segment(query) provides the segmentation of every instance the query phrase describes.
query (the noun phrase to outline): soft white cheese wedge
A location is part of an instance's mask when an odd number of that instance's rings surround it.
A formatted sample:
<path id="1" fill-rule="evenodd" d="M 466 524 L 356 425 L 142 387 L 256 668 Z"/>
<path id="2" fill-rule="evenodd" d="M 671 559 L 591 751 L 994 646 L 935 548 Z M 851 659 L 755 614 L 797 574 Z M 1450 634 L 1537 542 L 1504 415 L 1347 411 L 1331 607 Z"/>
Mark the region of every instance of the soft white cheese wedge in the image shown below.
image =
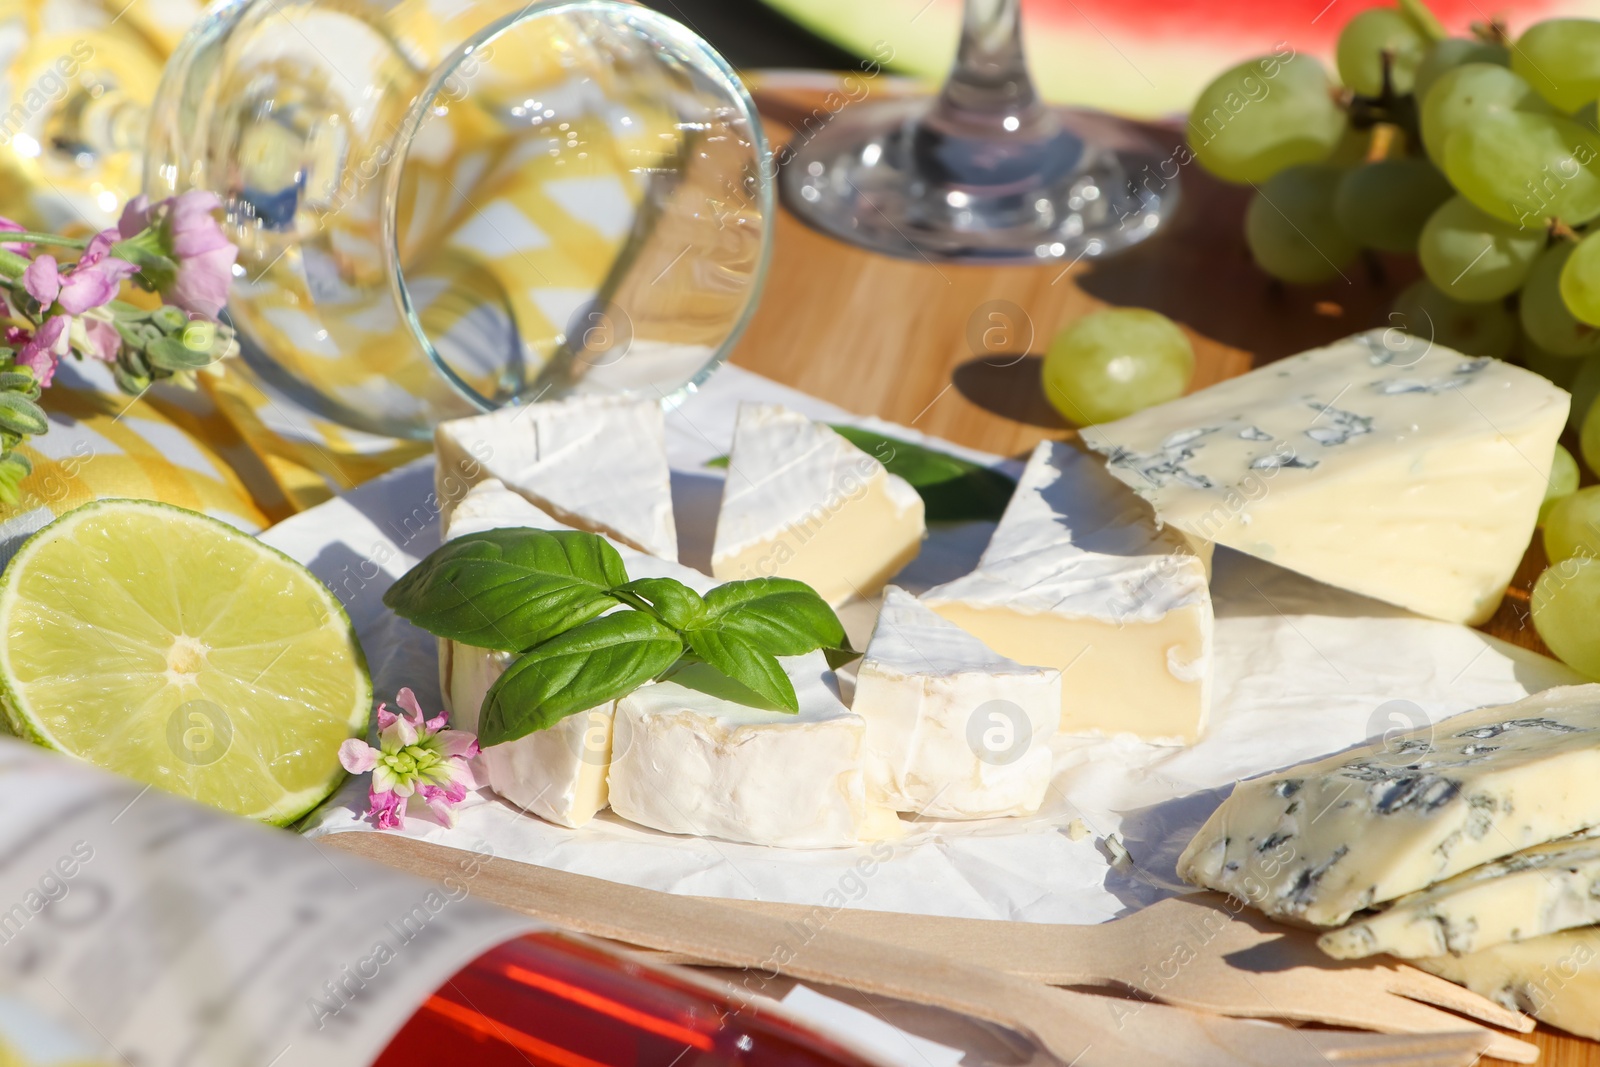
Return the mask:
<path id="1" fill-rule="evenodd" d="M 489 787 L 513 804 L 557 824 L 576 827 L 586 823 L 608 804 L 606 780 L 611 750 L 613 703 L 565 718 L 551 728 L 483 749 L 480 759 Z M 440 641 L 441 685 L 458 727 L 475 731 L 484 696 L 516 656 L 510 653 L 478 648 L 451 641 Z M 522 527 L 556 530 L 569 528 L 491 478 L 473 486 L 454 509 L 445 533 L 445 540 L 493 529 Z M 671 561 L 618 545 L 631 577 L 673 577 L 703 593 L 715 583 L 705 575 Z"/>
<path id="2" fill-rule="evenodd" d="M 1600 923 L 1600 840 L 1586 837 L 1531 847 L 1401 898 L 1385 910 L 1323 935 L 1317 944 L 1334 958 L 1355 959 L 1383 953 L 1403 958 L 1467 954 L 1506 942 L 1522 941 L 1571 928 Z"/>
<path id="3" fill-rule="evenodd" d="M 1554 446 L 1566 419 L 1570 396 L 1544 378 L 1499 359 L 1466 357 L 1445 347 L 1392 330 L 1370 332 L 1286 359 L 1120 420 L 1083 429 L 1084 441 L 1106 455 L 1110 471 L 1150 501 L 1162 522 L 1318 579 L 1440 619 L 1475 624 L 1492 615 L 1525 552 L 1547 484 Z"/>
<path id="4" fill-rule="evenodd" d="M 492 477 L 570 527 L 603 534 L 640 551 L 676 560 L 678 554 L 662 413 L 658 403 L 615 397 L 592 396 L 503 408 L 488 414 L 443 422 L 436 429 L 436 492 L 445 526 L 462 497 L 462 489 Z"/>
<path id="5" fill-rule="evenodd" d="M 1233 894 L 1271 915 L 1317 925 L 1340 925 L 1356 912 L 1411 893 L 1501 857 L 1600 824 L 1600 684 L 1554 688 L 1512 704 L 1475 710 L 1322 760 L 1237 784 L 1181 854 L 1177 873 L 1191 883 Z"/>
<path id="6" fill-rule="evenodd" d="M 1051 667 L 1061 673 L 1061 730 L 1068 733 L 1131 734 L 1145 739 L 1193 742 L 1205 728 L 1210 702 L 1213 618 L 1205 561 L 1178 531 L 1159 528 L 1148 505 L 1109 474 L 1097 458 L 1064 443 L 1045 441 L 1037 447 L 975 572 L 926 592 L 922 602 L 1002 655 L 1023 664 Z"/>
<path id="7" fill-rule="evenodd" d="M 870 597 L 917 554 L 925 532 L 923 500 L 908 483 L 886 471 L 882 464 L 828 427 L 779 406 L 746 403 L 740 406 L 715 534 L 711 570 L 722 581 L 781 576 L 806 582 L 835 607 L 854 597 Z"/>
<path id="8" fill-rule="evenodd" d="M 960 819 L 1033 814 L 1040 809 L 1050 779 L 1052 763 L 1048 740 L 1059 724 L 1061 679 L 1056 669 L 1021 665 L 1000 655 L 899 588 L 890 585 L 859 669 L 851 709 L 865 719 L 868 781 L 897 810 L 938 818 Z"/>
<path id="9" fill-rule="evenodd" d="M 739 702 L 742 690 L 704 664 L 691 665 L 670 678 L 618 699 L 609 783 L 611 809 L 626 819 L 662 831 L 792 848 L 841 847 L 897 835 L 901 826 L 893 811 L 870 795 L 863 772 L 865 721 L 840 703 L 834 678 L 821 652 L 781 660 L 801 703 L 798 715 L 753 708 Z"/>
<path id="10" fill-rule="evenodd" d="M 1520 942 L 1507 942 L 1462 957 L 1444 956 L 1407 961 L 1418 967 L 1457 983 L 1512 1010 L 1524 1011 L 1547 1023 L 1583 1037 L 1600 1040 L 1600 929 L 1592 927 L 1570 930 Z"/>

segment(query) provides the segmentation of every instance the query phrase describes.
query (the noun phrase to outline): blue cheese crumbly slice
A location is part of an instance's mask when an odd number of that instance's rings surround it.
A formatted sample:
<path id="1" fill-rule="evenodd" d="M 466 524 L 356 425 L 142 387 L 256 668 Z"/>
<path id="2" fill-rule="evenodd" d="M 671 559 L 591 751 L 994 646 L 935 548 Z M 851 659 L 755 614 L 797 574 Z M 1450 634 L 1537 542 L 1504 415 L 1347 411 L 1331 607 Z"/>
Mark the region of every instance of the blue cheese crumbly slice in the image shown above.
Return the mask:
<path id="1" fill-rule="evenodd" d="M 1556 441 L 1565 424 L 1571 397 L 1546 379 L 1498 359 L 1470 357 L 1393 330 L 1374 331 L 1285 359 L 1123 419 L 1083 429 L 1085 443 L 1105 455 L 1109 471 L 1149 501 L 1161 521 L 1199 539 L 1223 544 L 1325 582 L 1448 621 L 1477 624 L 1492 615 L 1523 556 L 1545 491 Z"/>
<path id="2" fill-rule="evenodd" d="M 1402 958 L 1466 954 L 1507 942 L 1523 941 L 1567 929 L 1600 923 L 1600 840 L 1588 836 L 1536 846 L 1489 863 L 1402 898 L 1384 910 L 1321 936 L 1318 946 L 1337 959 L 1357 959 L 1382 953 Z"/>
<path id="3" fill-rule="evenodd" d="M 1316 762 L 1239 783 L 1181 854 L 1177 872 L 1190 883 L 1232 894 L 1278 918 L 1321 926 L 1341 925 L 1357 912 L 1402 896 L 1501 857 L 1600 825 L 1600 754 L 1600 684 L 1555 688 L 1509 705 L 1480 709 Z"/>
<path id="4" fill-rule="evenodd" d="M 1600 1040 L 1600 929 L 1590 927 L 1568 930 L 1520 942 L 1507 942 L 1460 957 L 1450 955 L 1412 960 L 1413 965 L 1461 985 L 1512 1010 L 1521 1010 L 1547 1023 L 1583 1037 Z"/>

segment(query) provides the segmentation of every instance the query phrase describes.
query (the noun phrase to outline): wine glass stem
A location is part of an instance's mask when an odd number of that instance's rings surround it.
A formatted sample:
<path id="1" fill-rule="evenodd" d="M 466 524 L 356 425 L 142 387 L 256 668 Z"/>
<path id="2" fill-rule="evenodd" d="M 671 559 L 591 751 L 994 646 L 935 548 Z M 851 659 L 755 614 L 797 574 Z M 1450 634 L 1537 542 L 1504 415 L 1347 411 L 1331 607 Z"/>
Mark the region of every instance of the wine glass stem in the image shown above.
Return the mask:
<path id="1" fill-rule="evenodd" d="M 994 126 L 1009 133 L 1037 123 L 1044 113 L 1030 77 L 1022 44 L 1020 0 L 966 0 L 962 32 L 955 65 L 942 89 L 936 108 L 939 118 L 965 126 Z"/>

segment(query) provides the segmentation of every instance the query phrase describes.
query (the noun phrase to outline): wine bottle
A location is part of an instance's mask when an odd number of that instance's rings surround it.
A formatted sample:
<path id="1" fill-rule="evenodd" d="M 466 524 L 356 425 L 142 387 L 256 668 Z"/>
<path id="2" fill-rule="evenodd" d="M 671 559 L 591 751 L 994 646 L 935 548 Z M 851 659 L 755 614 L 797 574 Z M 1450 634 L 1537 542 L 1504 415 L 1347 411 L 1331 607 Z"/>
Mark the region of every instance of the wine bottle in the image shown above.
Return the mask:
<path id="1" fill-rule="evenodd" d="M 437 885 L 317 846 L 293 833 L 252 824 L 14 740 L 0 740 L 0 786 L 8 800 L 0 824 L 0 1061 L 143 1067 L 419 1067 L 466 1062 L 478 1067 L 601 1067 L 723 1065 L 746 1067 L 865 1067 L 868 1062 L 842 1045 L 685 975 L 654 968 L 470 896 L 471 881 L 494 857 L 464 850 L 457 870 Z"/>

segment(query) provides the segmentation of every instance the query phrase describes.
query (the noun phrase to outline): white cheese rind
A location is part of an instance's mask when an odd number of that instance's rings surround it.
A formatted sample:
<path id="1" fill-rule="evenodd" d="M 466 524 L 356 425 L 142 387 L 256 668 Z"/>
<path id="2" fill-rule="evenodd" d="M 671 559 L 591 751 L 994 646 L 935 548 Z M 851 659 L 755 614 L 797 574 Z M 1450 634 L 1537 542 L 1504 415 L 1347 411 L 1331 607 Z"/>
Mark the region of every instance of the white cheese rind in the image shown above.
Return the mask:
<path id="1" fill-rule="evenodd" d="M 1194 741 L 1201 735 L 1209 712 L 1213 622 L 1206 561 L 1180 532 L 1159 527 L 1148 505 L 1108 473 L 1097 458 L 1062 442 L 1043 441 L 1036 449 L 975 572 L 928 591 L 922 601 L 1003 655 L 1024 664 L 1053 667 L 1062 672 L 1061 730 L 1067 733 L 1130 734 L 1149 740 Z"/>
<path id="2" fill-rule="evenodd" d="M 1375 331 L 1282 360 L 1115 422 L 1084 428 L 1085 443 L 1106 455 L 1109 470 L 1148 500 L 1164 523 L 1318 579 L 1446 621 L 1478 623 L 1492 615 L 1525 552 L 1546 486 L 1555 445 L 1566 419 L 1570 396 L 1542 377 L 1497 359 L 1469 357 L 1396 331 Z"/>
<path id="3" fill-rule="evenodd" d="M 781 660 L 793 683 L 800 703 L 799 715 L 756 709 L 736 702 L 732 683 L 701 663 L 685 668 L 671 678 L 618 699 L 609 786 L 612 809 L 626 819 L 662 831 L 792 848 L 844 847 L 895 834 L 899 824 L 892 811 L 869 795 L 863 771 L 864 720 L 844 707 L 821 652 Z"/>
<path id="4" fill-rule="evenodd" d="M 1188 882 L 1236 895 L 1271 915 L 1315 925 L 1342 925 L 1353 913 L 1397 898 L 1506 855 L 1600 825 L 1600 732 L 1600 684 L 1555 688 L 1509 705 L 1479 709 L 1317 762 L 1240 783 L 1195 836 L 1179 858 L 1178 873 Z"/>
<path id="5" fill-rule="evenodd" d="M 739 410 L 713 546 L 711 572 L 722 581 L 779 576 L 804 581 L 835 606 L 854 597 L 871 597 L 918 553 L 925 530 L 923 501 L 906 481 L 888 473 L 883 464 L 826 426 L 780 406 L 746 403 Z"/>
<path id="6" fill-rule="evenodd" d="M 1544 1022 L 1583 1037 L 1600 1039 L 1600 930 L 1591 927 L 1574 929 L 1520 942 L 1508 942 L 1461 957 L 1447 956 L 1411 960 L 1413 965 L 1461 985 L 1512 1010 L 1523 1011 Z"/>
<path id="7" fill-rule="evenodd" d="M 662 412 L 657 402 L 616 397 L 589 396 L 503 408 L 487 414 L 443 422 L 436 429 L 436 490 L 446 525 L 461 496 L 460 486 L 494 478 L 570 527 L 605 534 L 640 551 L 676 560 L 678 553 Z"/>
<path id="8" fill-rule="evenodd" d="M 1049 784 L 1052 761 L 1048 742 L 1060 719 L 1060 673 L 1052 668 L 1028 667 L 1001 656 L 897 587 L 888 586 L 872 637 L 859 667 L 851 709 L 866 720 L 867 780 L 894 809 L 933 818 L 962 819 L 1033 814 L 1039 810 Z"/>
<path id="9" fill-rule="evenodd" d="M 1586 836 L 1529 848 L 1463 873 L 1424 890 L 1402 897 L 1386 909 L 1321 936 L 1318 946 L 1334 958 L 1355 959 L 1383 953 L 1402 958 L 1466 954 L 1507 942 L 1522 941 L 1567 929 L 1600 923 L 1600 841 Z"/>

